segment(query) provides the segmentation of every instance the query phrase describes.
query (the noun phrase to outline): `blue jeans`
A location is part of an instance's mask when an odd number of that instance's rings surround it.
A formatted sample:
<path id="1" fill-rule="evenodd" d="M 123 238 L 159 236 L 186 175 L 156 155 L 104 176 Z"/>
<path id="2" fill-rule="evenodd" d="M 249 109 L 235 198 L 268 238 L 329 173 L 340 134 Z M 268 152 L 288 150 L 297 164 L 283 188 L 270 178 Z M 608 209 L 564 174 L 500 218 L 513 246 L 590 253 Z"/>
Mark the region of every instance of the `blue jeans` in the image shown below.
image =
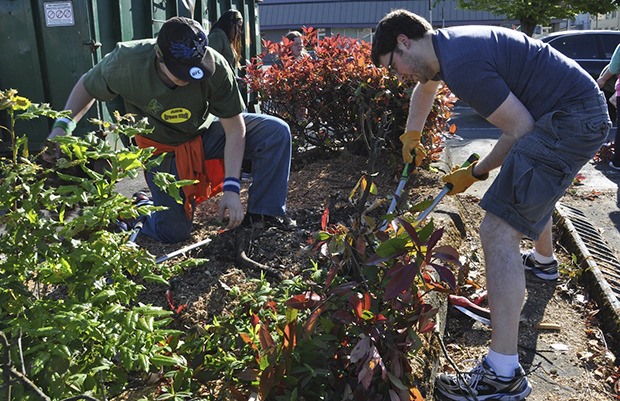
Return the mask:
<path id="1" fill-rule="evenodd" d="M 581 168 L 593 157 L 607 138 L 611 126 L 605 98 L 602 94 L 564 105 L 537 120 L 531 133 L 525 135 L 517 141 L 502 164 L 500 172 L 480 202 L 482 208 L 502 219 L 515 229 L 536 241 L 552 214 L 556 203 L 564 194 Z"/>
<path id="2" fill-rule="evenodd" d="M 280 119 L 268 115 L 244 113 L 243 117 L 246 125 L 246 140 L 244 158 L 252 160 L 252 182 L 249 189 L 247 212 L 277 216 L 283 216 L 286 211 L 286 203 L 291 157 L 291 136 L 289 126 Z M 146 179 L 155 205 L 168 207 L 169 209 L 153 213 L 145 219 L 141 233 L 161 242 L 175 243 L 186 240 L 190 237 L 193 219 L 187 219 L 183 205 L 178 203 L 170 196 L 162 191 L 153 182 L 153 171 L 146 171 Z M 216 119 L 202 135 L 203 146 L 205 159 L 224 158 L 225 134 L 220 123 Z M 174 155 L 168 157 L 155 171 L 167 172 L 179 179 Z"/>

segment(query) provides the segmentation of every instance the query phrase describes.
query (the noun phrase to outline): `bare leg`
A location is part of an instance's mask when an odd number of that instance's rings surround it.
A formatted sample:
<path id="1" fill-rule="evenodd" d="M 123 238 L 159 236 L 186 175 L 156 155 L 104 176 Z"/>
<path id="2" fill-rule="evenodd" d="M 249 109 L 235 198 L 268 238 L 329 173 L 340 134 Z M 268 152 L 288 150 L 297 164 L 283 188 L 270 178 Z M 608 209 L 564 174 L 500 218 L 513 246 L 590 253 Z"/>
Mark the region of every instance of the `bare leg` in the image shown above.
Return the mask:
<path id="1" fill-rule="evenodd" d="M 552 226 L 552 219 L 550 218 L 543 230 L 538 240 L 539 241 L 535 241 L 535 250 L 541 255 L 549 257 L 553 256 Z"/>
<path id="2" fill-rule="evenodd" d="M 507 355 L 513 355 L 517 354 L 519 319 L 525 296 L 525 276 L 519 249 L 519 244 L 522 234 L 517 231 L 495 215 L 487 212 L 480 228 L 480 234 L 485 258 L 488 295 L 491 314 L 491 320 L 493 324 L 491 344 L 491 349 L 499 353 Z"/>
<path id="3" fill-rule="evenodd" d="M 477 394 L 480 399 L 500 399 L 523 400 L 531 393 L 531 386 L 518 360 L 518 334 L 520 315 L 525 295 L 525 275 L 519 249 L 519 244 L 522 234 L 491 213 L 487 213 L 480 227 L 480 235 L 485 256 L 488 294 L 492 325 L 491 349 L 481 363 L 466 375 L 443 374 L 439 375 L 436 382 L 436 390 L 448 399 L 455 400 L 469 400 L 472 393 Z"/>

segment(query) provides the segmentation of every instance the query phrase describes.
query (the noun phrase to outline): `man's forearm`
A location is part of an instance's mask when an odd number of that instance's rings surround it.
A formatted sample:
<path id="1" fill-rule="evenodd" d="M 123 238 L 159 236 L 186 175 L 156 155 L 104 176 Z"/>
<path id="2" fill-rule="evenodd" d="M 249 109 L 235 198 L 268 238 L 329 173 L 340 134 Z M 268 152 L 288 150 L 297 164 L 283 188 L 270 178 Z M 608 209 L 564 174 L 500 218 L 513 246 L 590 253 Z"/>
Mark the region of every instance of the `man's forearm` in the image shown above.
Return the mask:
<path id="1" fill-rule="evenodd" d="M 502 130 L 502 135 L 494 146 L 490 153 L 477 164 L 473 172 L 477 176 L 481 176 L 502 165 L 503 162 L 510 150 L 521 137 L 531 132 L 534 126 L 534 120 L 532 116 L 529 112 L 514 94 L 510 93 L 506 99 L 487 119 L 491 123 Z"/>
<path id="2" fill-rule="evenodd" d="M 480 177 L 501 166 L 507 155 L 516 142 L 515 138 L 502 133 L 502 134 L 488 155 L 478 162 L 473 171 L 473 172 L 476 177 Z"/>
<path id="3" fill-rule="evenodd" d="M 225 173 L 226 177 L 232 177 L 239 178 L 241 174 L 241 170 L 245 147 L 245 136 L 240 136 L 232 135 L 227 137 L 224 151 Z"/>
<path id="4" fill-rule="evenodd" d="M 239 178 L 241 173 L 241 168 L 245 150 L 245 143 L 246 127 L 242 116 L 240 114 L 230 118 L 221 118 L 220 121 L 224 129 L 226 137 L 226 142 L 224 151 L 225 173 L 226 177 L 232 177 Z"/>
<path id="5" fill-rule="evenodd" d="M 88 111 L 93 105 L 95 100 L 86 90 L 83 84 L 84 75 L 82 76 L 74 86 L 65 105 L 64 110 L 71 110 L 71 118 L 76 122 L 80 120 Z M 66 134 L 65 130 L 58 128 L 54 128 L 47 137 L 52 139 L 53 137 Z"/>
<path id="6" fill-rule="evenodd" d="M 413 130 L 422 132 L 427 118 L 433 104 L 439 83 L 437 82 L 430 81 L 425 84 L 417 84 L 412 93 L 409 107 L 409 111 L 405 131 L 409 131 Z"/>

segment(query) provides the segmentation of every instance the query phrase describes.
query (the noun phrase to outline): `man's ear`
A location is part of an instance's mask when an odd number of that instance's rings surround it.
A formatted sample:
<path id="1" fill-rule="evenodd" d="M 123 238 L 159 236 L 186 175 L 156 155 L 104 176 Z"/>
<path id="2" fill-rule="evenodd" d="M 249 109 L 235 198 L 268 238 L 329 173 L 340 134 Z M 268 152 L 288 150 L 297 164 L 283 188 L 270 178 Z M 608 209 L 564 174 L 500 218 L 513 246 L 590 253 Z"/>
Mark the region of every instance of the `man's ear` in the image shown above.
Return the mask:
<path id="1" fill-rule="evenodd" d="M 155 44 L 155 48 L 156 56 L 159 62 L 163 62 L 163 54 L 161 50 L 157 44 Z"/>
<path id="2" fill-rule="evenodd" d="M 410 40 L 409 39 L 405 34 L 399 34 L 397 37 L 397 45 L 400 44 L 404 45 L 407 48 L 409 45 Z"/>

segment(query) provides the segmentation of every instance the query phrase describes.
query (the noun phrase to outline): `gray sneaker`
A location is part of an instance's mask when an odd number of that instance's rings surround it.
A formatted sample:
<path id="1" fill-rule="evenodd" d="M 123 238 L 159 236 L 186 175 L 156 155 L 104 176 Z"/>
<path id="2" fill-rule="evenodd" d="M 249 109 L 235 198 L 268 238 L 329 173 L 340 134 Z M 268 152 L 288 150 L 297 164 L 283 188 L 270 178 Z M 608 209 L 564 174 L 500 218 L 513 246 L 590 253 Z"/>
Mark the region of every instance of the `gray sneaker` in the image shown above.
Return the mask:
<path id="1" fill-rule="evenodd" d="M 478 365 L 469 372 L 464 373 L 460 375 L 450 374 L 440 374 L 436 380 L 436 388 L 439 398 L 445 400 L 462 401 L 479 400 L 520 401 L 525 399 L 530 393 L 532 389 L 522 367 L 516 368 L 514 377 L 510 378 L 501 377 L 496 374 L 488 364 L 485 357 Z"/>
<path id="2" fill-rule="evenodd" d="M 536 260 L 533 255 L 533 251 L 529 251 L 531 252 L 521 254 L 523 262 L 524 269 L 531 272 L 539 278 L 545 280 L 556 280 L 558 277 L 558 264 L 557 259 L 549 263 L 541 263 Z"/>

